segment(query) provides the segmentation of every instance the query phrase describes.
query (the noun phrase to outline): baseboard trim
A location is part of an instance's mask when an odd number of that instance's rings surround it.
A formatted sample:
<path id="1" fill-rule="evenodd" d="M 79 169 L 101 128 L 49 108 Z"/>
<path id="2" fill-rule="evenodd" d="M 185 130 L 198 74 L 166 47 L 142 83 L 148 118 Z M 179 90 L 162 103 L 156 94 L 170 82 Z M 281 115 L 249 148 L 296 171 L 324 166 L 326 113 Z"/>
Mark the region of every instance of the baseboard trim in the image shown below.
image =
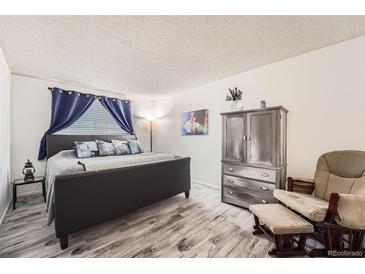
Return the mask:
<path id="1" fill-rule="evenodd" d="M 28 197 L 30 196 L 43 194 L 42 193 L 42 191 L 29 191 L 31 192 L 26 192 L 16 196 L 19 198 Z M 8 205 L 7 205 L 3 214 L 0 219 L 0 226 L 1 226 L 6 215 L 8 211 L 11 204 L 12 204 L 13 198 L 11 197 L 8 202 Z"/>
<path id="2" fill-rule="evenodd" d="M 0 220 L 0 226 L 2 225 L 7 212 L 8 212 L 10 206 L 12 201 L 12 197 L 11 199 L 9 199 L 8 205 L 7 205 L 3 214 Z"/>
<path id="3" fill-rule="evenodd" d="M 209 184 L 205 182 L 193 179 L 192 178 L 192 182 L 195 183 L 206 186 L 207 187 L 213 188 L 214 189 L 219 190 L 221 189 L 220 186 L 216 186 L 216 185 Z"/>

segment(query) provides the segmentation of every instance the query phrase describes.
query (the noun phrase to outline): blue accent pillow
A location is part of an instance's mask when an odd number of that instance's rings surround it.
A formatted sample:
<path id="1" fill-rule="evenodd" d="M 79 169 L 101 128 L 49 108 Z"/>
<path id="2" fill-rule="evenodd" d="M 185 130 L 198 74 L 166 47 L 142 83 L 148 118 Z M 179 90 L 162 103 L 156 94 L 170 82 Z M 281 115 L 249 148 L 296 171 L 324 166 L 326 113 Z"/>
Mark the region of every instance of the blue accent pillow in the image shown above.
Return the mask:
<path id="1" fill-rule="evenodd" d="M 97 143 L 94 141 L 88 141 L 86 142 L 82 142 L 86 144 L 87 144 L 87 145 L 91 151 L 98 151 Z"/>
<path id="2" fill-rule="evenodd" d="M 77 157 L 80 158 L 87 158 L 92 156 L 92 152 L 91 151 L 87 145 L 87 144 L 80 142 L 75 142 L 74 152 Z"/>
<path id="3" fill-rule="evenodd" d="M 99 140 L 96 140 L 99 151 L 99 156 L 109 156 L 116 155 L 116 151 L 112 143 L 107 142 Z"/>
<path id="4" fill-rule="evenodd" d="M 73 142 L 75 143 L 77 149 L 77 146 L 81 144 L 85 144 L 87 146 L 88 150 L 92 151 L 91 152 L 91 156 L 87 156 L 90 157 L 98 156 L 98 150 L 97 143 L 94 141 L 88 141 L 84 142 L 78 141 Z M 77 153 L 74 154 L 78 155 Z"/>
<path id="5" fill-rule="evenodd" d="M 126 141 L 116 140 L 112 140 L 112 143 L 115 149 L 116 153 L 116 155 L 124 155 L 131 154 L 130 147 L 129 149 L 128 142 Z"/>
<path id="6" fill-rule="evenodd" d="M 133 154 L 143 153 L 144 151 L 140 143 L 138 142 L 140 141 L 133 140 L 129 140 L 127 141 L 132 155 Z"/>

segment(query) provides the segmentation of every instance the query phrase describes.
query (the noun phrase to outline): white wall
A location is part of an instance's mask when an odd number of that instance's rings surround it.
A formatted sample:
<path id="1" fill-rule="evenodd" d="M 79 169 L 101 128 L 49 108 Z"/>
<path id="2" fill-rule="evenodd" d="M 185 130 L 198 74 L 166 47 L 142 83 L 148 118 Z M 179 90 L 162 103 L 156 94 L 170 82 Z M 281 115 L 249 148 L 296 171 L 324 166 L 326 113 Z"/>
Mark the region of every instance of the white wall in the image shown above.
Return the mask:
<path id="1" fill-rule="evenodd" d="M 10 188 L 10 140 L 11 142 L 10 133 L 10 88 L 11 84 L 10 77 L 10 70 L 8 66 L 5 58 L 1 49 L 0 50 L 0 224 L 2 220 L 11 197 Z"/>
<path id="2" fill-rule="evenodd" d="M 16 75 L 12 74 L 11 102 L 12 108 L 11 130 L 12 134 L 11 159 L 12 172 L 11 173 L 11 178 L 22 178 L 22 169 L 26 160 L 29 158 L 35 166 L 37 175 L 43 175 L 45 171 L 45 161 L 37 161 L 39 146 L 41 137 L 48 128 L 50 123 L 51 103 L 51 94 L 47 87 L 57 87 L 67 89 L 84 91 L 92 93 L 93 90 L 82 89 L 71 85 L 63 85 L 49 81 Z M 149 124 L 147 120 L 139 117 L 150 116 L 152 111 L 152 101 L 135 96 L 126 96 L 125 98 L 131 99 L 133 103 L 132 107 L 134 115 L 134 125 L 136 133 L 146 149 L 149 150 Z M 35 184 L 22 187 L 18 190 L 19 195 L 23 195 L 41 191 L 40 184 Z M 115 96 L 115 94 L 111 95 L 108 96 Z"/>
<path id="3" fill-rule="evenodd" d="M 192 157 L 192 178 L 218 187 L 220 183 L 221 136 L 221 118 L 219 113 L 230 110 L 229 103 L 225 102 L 225 98 L 228 88 L 237 87 L 244 91 L 243 100 L 246 109 L 259 108 L 259 101 L 263 99 L 267 101 L 268 106 L 282 105 L 289 110 L 288 119 L 288 175 L 312 178 L 318 157 L 325 152 L 340 149 L 354 149 L 365 150 L 365 36 L 361 37 L 246 72 L 186 91 L 171 97 L 155 102 L 155 116 L 160 117 L 155 123 L 154 146 L 156 150 L 171 152 Z M 187 136 L 183 137 L 179 135 L 180 112 L 209 108 L 209 136 Z"/>

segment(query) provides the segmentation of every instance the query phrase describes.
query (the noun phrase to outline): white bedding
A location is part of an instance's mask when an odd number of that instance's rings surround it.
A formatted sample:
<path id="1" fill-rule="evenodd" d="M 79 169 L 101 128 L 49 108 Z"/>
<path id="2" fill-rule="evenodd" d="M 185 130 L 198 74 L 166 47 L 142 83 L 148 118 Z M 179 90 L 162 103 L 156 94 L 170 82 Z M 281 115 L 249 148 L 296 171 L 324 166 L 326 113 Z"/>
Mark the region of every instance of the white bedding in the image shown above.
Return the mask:
<path id="1" fill-rule="evenodd" d="M 62 151 L 48 159 L 46 171 L 47 195 L 47 200 L 46 209 L 48 213 L 47 224 L 50 225 L 54 218 L 54 183 L 56 175 L 62 175 L 79 172 L 84 172 L 84 165 L 86 170 L 87 171 L 95 171 L 111 169 L 148 163 L 164 161 L 175 159 L 177 156 L 172 154 L 164 153 L 147 152 L 138 154 L 115 156 L 97 157 L 80 159 L 75 156 L 72 150 L 65 150 L 67 151 Z M 79 160 L 83 165 L 79 164 Z"/>

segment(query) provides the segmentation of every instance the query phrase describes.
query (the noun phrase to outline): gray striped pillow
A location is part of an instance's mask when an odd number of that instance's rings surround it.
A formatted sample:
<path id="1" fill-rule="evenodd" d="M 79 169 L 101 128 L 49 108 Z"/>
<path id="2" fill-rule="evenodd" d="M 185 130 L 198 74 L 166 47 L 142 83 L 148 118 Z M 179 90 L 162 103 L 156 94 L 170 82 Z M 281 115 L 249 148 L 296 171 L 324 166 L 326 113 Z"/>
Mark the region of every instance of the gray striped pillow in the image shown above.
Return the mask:
<path id="1" fill-rule="evenodd" d="M 114 147 L 112 143 L 105 142 L 100 140 L 96 140 L 98 147 L 99 152 L 99 156 L 109 156 L 116 155 L 116 152 Z"/>
<path id="2" fill-rule="evenodd" d="M 128 142 L 126 141 L 116 140 L 112 140 L 112 144 L 113 144 L 116 151 L 116 155 L 124 155 L 131 154 L 130 147 L 129 149 Z"/>

